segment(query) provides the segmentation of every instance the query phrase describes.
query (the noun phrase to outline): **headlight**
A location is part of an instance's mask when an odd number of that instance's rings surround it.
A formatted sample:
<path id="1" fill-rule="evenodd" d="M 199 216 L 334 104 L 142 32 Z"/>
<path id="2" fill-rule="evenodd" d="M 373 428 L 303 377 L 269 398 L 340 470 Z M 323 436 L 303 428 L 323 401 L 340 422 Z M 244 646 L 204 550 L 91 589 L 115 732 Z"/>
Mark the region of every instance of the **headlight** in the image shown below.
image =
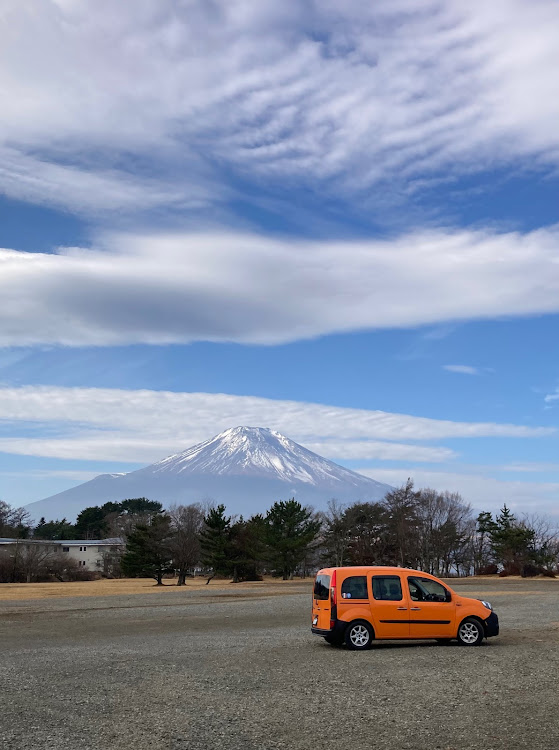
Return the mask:
<path id="1" fill-rule="evenodd" d="M 492 610 L 492 606 L 489 602 L 481 600 L 481 602 L 487 609 Z"/>

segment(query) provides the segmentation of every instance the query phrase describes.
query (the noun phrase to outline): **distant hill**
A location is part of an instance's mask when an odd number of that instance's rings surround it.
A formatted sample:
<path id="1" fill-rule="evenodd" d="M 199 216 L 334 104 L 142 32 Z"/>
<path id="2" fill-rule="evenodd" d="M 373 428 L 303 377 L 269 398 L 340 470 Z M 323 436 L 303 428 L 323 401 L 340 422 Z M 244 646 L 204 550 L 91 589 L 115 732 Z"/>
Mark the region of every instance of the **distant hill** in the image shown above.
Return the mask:
<path id="1" fill-rule="evenodd" d="M 63 518 L 73 520 L 84 507 L 143 496 L 162 502 L 166 506 L 173 503 L 186 504 L 211 500 L 224 503 L 230 513 L 248 515 L 266 510 L 274 501 L 296 497 L 300 502 L 324 509 L 328 500 L 335 497 L 341 501 L 380 500 L 392 487 L 349 470 L 312 452 L 277 432 L 266 428 L 238 427 L 229 429 L 213 438 L 144 468 L 125 474 L 105 474 L 72 488 L 26 506 L 35 521 L 42 516 L 48 519 Z"/>

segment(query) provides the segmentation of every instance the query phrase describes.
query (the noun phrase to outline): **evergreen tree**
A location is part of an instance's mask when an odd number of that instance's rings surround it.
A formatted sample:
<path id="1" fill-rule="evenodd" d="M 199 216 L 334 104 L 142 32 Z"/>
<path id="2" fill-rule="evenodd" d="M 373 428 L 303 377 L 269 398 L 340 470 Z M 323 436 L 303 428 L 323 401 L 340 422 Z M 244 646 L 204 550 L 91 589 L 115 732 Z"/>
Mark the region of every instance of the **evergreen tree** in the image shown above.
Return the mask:
<path id="1" fill-rule="evenodd" d="M 164 574 L 173 570 L 172 565 L 171 537 L 170 520 L 166 515 L 154 515 L 146 524 L 138 524 L 128 538 L 125 552 L 121 561 L 121 568 L 124 575 L 134 577 L 144 576 L 153 578 L 157 581 L 157 585 L 162 585 L 162 578 Z"/>
<path id="2" fill-rule="evenodd" d="M 231 524 L 231 518 L 225 516 L 225 506 L 221 504 L 210 510 L 204 519 L 204 527 L 201 533 L 200 538 L 202 557 L 202 563 L 207 567 L 212 569 L 212 575 L 207 579 L 207 585 L 215 575 L 230 575 L 232 568 L 229 552 Z"/>
<path id="3" fill-rule="evenodd" d="M 321 524 L 309 508 L 304 508 L 294 499 L 274 503 L 267 513 L 265 520 L 265 538 L 267 543 L 269 559 L 277 572 L 282 575 L 284 580 L 291 579 L 298 565 L 304 560 L 320 531 Z"/>
<path id="4" fill-rule="evenodd" d="M 230 527 L 228 554 L 232 568 L 233 582 L 251 580 L 249 581 L 262 580 L 260 572 L 262 563 L 266 556 L 265 533 L 265 523 L 262 515 L 255 515 L 246 522 L 242 517 Z"/>
<path id="5" fill-rule="evenodd" d="M 126 499 L 117 504 L 122 512 L 132 515 L 149 514 L 160 514 L 164 508 L 160 502 L 150 500 L 144 497 L 139 498 Z M 108 505 L 113 505 L 111 504 L 106 504 L 104 508 Z"/>
<path id="6" fill-rule="evenodd" d="M 493 558 L 493 552 L 491 544 L 491 534 L 496 530 L 496 525 L 490 512 L 480 512 L 477 517 L 474 553 L 474 572 L 478 573 L 481 571 L 488 570 L 488 565 L 494 565 Z M 493 571 L 496 572 L 497 568 L 493 566 Z"/>
<path id="7" fill-rule="evenodd" d="M 106 525 L 105 520 L 106 514 L 102 507 L 96 506 L 92 506 L 86 508 L 80 512 L 77 518 L 75 526 L 76 538 L 83 539 L 100 539 L 104 537 L 106 533 Z"/>
<path id="8" fill-rule="evenodd" d="M 506 571 L 510 573 L 521 573 L 524 566 L 529 563 L 534 562 L 534 555 L 533 546 L 535 531 L 519 523 L 508 507 L 504 504 L 490 533 L 492 549 L 496 561 L 501 563 Z"/>
<path id="9" fill-rule="evenodd" d="M 35 529 L 33 534 L 34 538 L 48 540 L 55 540 L 72 539 L 76 538 L 75 526 L 67 521 L 65 518 L 58 520 L 45 522 L 43 517 L 41 521 Z"/>

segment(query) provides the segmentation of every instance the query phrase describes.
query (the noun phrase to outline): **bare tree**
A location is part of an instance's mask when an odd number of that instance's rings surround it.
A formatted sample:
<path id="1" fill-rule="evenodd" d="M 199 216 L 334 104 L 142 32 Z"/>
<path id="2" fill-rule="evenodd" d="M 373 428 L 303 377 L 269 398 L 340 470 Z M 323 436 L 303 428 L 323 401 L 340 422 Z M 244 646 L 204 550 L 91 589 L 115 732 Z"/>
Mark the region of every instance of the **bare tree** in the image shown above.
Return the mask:
<path id="1" fill-rule="evenodd" d="M 173 559 L 173 564 L 178 572 L 177 586 L 184 585 L 188 571 L 199 563 L 201 557 L 200 536 L 204 523 L 204 513 L 201 504 L 192 504 L 187 506 L 175 505 L 169 509 L 168 514 L 171 520 L 171 548 Z"/>
<path id="2" fill-rule="evenodd" d="M 448 576 L 453 569 L 455 573 L 471 567 L 471 551 L 470 546 L 473 516 L 471 508 L 458 493 L 442 492 L 427 488 L 419 491 L 418 495 L 417 514 L 419 523 L 418 530 L 418 565 L 421 569 L 436 575 Z"/>
<path id="3" fill-rule="evenodd" d="M 5 537 L 24 538 L 28 536 L 31 528 L 31 518 L 29 513 L 23 508 L 14 508 L 4 501 L 0 500 L 0 537 Z"/>
<path id="4" fill-rule="evenodd" d="M 557 566 L 559 562 L 559 529 L 556 522 L 547 517 L 536 514 L 525 514 L 519 524 L 533 532 L 533 542 L 532 540 L 534 562 L 547 570 L 554 570 Z"/>
<path id="5" fill-rule="evenodd" d="M 336 499 L 332 499 L 328 502 L 327 511 L 322 516 L 322 527 L 321 544 L 323 556 L 337 566 L 343 566 L 347 559 L 347 555 L 351 537 L 346 512 L 347 508 Z"/>
<path id="6" fill-rule="evenodd" d="M 419 492 L 415 490 L 413 481 L 409 478 L 407 482 L 399 488 L 392 490 L 385 496 L 383 504 L 387 514 L 387 527 L 390 544 L 390 555 L 393 562 L 401 567 L 416 566 L 419 554 L 418 531 L 420 526 L 419 509 Z"/>
<path id="7" fill-rule="evenodd" d="M 386 509 L 382 503 L 374 502 L 359 502 L 350 506 L 344 513 L 344 522 L 347 528 L 349 538 L 347 552 L 347 559 L 351 565 L 376 565 L 385 563 L 388 552 L 389 539 L 388 524 L 389 519 Z"/>

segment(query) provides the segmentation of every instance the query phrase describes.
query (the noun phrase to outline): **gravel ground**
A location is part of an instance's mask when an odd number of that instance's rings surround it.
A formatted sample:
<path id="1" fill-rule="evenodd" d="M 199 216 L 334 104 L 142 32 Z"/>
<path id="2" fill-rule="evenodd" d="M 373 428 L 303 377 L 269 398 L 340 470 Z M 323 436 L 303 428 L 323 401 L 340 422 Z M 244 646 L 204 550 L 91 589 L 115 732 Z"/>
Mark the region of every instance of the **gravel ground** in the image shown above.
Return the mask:
<path id="1" fill-rule="evenodd" d="M 267 585 L 221 592 L 166 592 L 164 597 L 148 595 L 75 598 L 0 603 L 0 747 L 12 750 L 107 750 L 156 748 L 160 750 L 323 748 L 439 750 L 549 748 L 559 747 L 559 581 L 477 580 L 451 584 L 461 593 L 491 600 L 500 617 L 502 635 L 472 649 L 426 642 L 382 642 L 366 653 L 330 647 L 322 639 L 310 634 L 310 585 L 296 583 L 280 589 Z"/>

